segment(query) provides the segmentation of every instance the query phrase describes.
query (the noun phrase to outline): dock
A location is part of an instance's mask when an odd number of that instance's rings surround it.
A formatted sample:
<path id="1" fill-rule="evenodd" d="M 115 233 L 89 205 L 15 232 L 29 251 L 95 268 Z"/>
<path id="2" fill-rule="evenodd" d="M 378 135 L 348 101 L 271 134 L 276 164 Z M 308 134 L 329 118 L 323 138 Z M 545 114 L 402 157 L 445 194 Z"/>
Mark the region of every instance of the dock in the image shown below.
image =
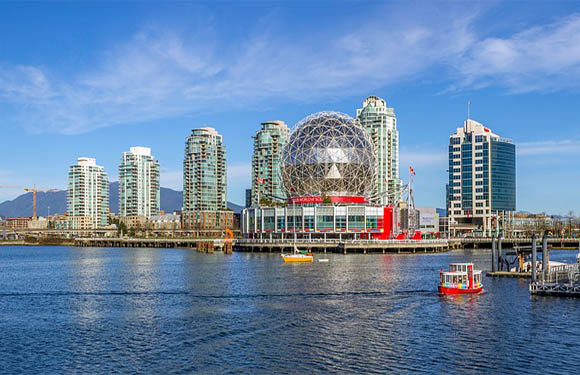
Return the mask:
<path id="1" fill-rule="evenodd" d="M 580 264 L 577 263 L 551 267 L 545 272 L 540 273 L 538 279 L 530 283 L 529 290 L 532 295 L 580 297 Z"/>
<path id="2" fill-rule="evenodd" d="M 518 278 L 531 278 L 531 272 L 522 272 L 502 271 L 497 271 L 495 272 L 488 272 L 487 271 L 486 276 L 491 277 L 499 277 Z"/>
<path id="3" fill-rule="evenodd" d="M 427 253 L 436 253 L 445 252 L 456 248 L 460 248 L 461 244 L 460 240 L 435 239 L 433 240 L 375 240 L 319 239 L 275 239 L 271 240 L 267 239 L 241 239 L 236 241 L 234 248 L 235 251 L 248 252 L 288 252 L 293 251 L 294 247 L 312 252 L 316 252 L 327 253 L 327 252 L 348 254 L 349 253 L 358 253 L 362 254 L 373 253 L 389 253 L 404 254 Z"/>
<path id="4" fill-rule="evenodd" d="M 234 240 L 228 239 L 187 238 L 106 238 L 78 238 L 74 240 L 74 246 L 81 247 L 112 247 L 135 248 L 179 248 L 194 249 L 200 252 L 209 253 L 216 251 L 222 251 L 228 254 L 232 253 Z"/>

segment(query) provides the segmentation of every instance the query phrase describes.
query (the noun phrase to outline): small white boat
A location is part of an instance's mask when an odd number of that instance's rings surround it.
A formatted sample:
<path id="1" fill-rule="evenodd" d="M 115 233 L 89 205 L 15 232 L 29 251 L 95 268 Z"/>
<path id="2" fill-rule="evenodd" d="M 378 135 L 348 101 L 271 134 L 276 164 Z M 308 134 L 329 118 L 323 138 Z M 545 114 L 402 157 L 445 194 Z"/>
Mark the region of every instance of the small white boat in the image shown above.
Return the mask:
<path id="1" fill-rule="evenodd" d="M 327 259 L 318 259 L 318 262 L 329 262 L 329 260 Z"/>

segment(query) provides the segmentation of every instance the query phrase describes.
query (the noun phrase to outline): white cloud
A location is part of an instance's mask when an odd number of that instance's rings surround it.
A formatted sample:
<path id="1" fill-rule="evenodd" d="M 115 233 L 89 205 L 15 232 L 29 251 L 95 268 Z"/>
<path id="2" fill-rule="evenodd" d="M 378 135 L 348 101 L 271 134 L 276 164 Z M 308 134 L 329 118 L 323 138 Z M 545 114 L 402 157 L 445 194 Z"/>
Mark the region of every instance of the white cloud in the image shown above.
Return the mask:
<path id="1" fill-rule="evenodd" d="M 64 77 L 51 74 L 49 69 L 37 67 L 17 67 L 0 74 L 0 100 L 13 104 L 20 112 L 17 120 L 32 131 L 46 131 L 70 134 L 81 133 L 101 127 L 140 122 L 182 114 L 236 107 L 259 106 L 270 99 L 289 99 L 299 101 L 366 93 L 375 88 L 406 79 L 445 59 L 460 53 L 472 39 L 467 30 L 469 19 L 438 12 L 437 22 L 426 22 L 419 16 L 409 19 L 407 24 L 399 25 L 399 16 L 388 12 L 360 28 L 340 30 L 324 30 L 299 37 L 292 33 L 284 37 L 274 28 L 261 25 L 235 44 L 222 41 L 213 30 L 200 30 L 196 33 L 180 34 L 150 28 L 139 32 L 125 43 L 101 53 L 101 59 L 93 64 L 92 68 Z"/>
<path id="2" fill-rule="evenodd" d="M 0 66 L 0 101 L 12 105 L 17 113 L 15 121 L 35 132 L 83 133 L 98 128 L 139 122 L 198 112 L 263 106 L 265 102 L 275 99 L 307 101 L 365 94 L 391 84 L 420 79 L 447 80 L 453 90 L 498 85 L 514 92 L 554 90 L 578 86 L 580 75 L 580 15 L 570 15 L 551 24 L 529 28 L 501 38 L 480 36 L 484 33 L 477 21 L 482 12 L 479 6 L 438 8 L 427 4 L 411 9 L 402 6 L 378 7 L 373 18 L 366 18 L 363 26 L 345 26 L 338 19 L 334 29 L 314 30 L 308 34 L 283 32 L 277 29 L 275 17 L 267 17 L 246 35 L 236 36 L 236 42 L 219 36 L 219 25 L 195 32 L 179 33 L 153 28 L 143 29 L 124 42 L 101 52 L 90 68 L 63 77 L 43 66 Z"/>
<path id="3" fill-rule="evenodd" d="M 573 153 L 580 153 L 580 140 L 548 140 L 550 141 L 528 142 L 522 142 L 517 144 L 516 146 L 518 156 L 537 156 L 550 154 Z"/>
<path id="4" fill-rule="evenodd" d="M 415 168 L 420 167 L 429 167 L 439 165 L 444 165 L 448 162 L 447 154 L 443 152 L 429 151 L 400 151 L 400 164 L 401 168 L 406 169 L 409 165 Z"/>
<path id="5" fill-rule="evenodd" d="M 550 24 L 533 27 L 503 38 L 491 37 L 483 39 L 474 44 L 467 52 L 465 58 L 460 61 L 457 67 L 463 79 L 459 87 L 479 87 L 493 85 L 507 88 L 512 92 L 549 91 L 571 88 L 577 88 L 580 81 L 580 14 L 574 14 L 558 20 Z"/>

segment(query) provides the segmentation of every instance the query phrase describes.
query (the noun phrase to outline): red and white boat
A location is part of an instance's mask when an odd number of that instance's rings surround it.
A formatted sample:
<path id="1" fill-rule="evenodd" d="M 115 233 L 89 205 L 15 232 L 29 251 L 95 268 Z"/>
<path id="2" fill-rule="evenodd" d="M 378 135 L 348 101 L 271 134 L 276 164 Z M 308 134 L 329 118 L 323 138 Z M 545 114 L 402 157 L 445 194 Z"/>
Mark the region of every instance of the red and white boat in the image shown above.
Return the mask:
<path id="1" fill-rule="evenodd" d="M 463 294 L 478 293 L 483 290 L 482 279 L 482 270 L 473 270 L 473 263 L 451 263 L 449 271 L 440 271 L 440 284 L 438 288 L 440 294 Z"/>

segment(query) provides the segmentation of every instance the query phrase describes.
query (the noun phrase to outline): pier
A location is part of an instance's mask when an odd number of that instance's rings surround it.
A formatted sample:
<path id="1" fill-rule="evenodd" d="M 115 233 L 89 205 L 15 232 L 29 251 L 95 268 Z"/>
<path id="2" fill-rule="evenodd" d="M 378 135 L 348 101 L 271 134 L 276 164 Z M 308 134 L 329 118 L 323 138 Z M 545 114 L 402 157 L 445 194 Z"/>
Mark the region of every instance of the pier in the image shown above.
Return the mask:
<path id="1" fill-rule="evenodd" d="M 78 238 L 74 240 L 74 246 L 83 247 L 112 247 L 135 248 L 183 248 L 194 249 L 201 252 L 212 253 L 215 251 L 222 251 L 225 253 L 232 253 L 234 240 L 228 239 L 179 238 L 109 238 L 103 237 L 101 238 Z"/>
<path id="2" fill-rule="evenodd" d="M 289 252 L 293 251 L 295 247 L 301 250 L 306 250 L 312 252 L 320 252 L 324 253 L 328 252 L 348 254 L 349 253 L 360 253 L 364 254 L 369 253 L 407 253 L 435 253 L 442 252 L 461 247 L 461 240 L 455 240 L 440 239 L 430 240 L 362 240 L 358 239 L 354 240 L 338 239 L 275 239 L 271 240 L 267 239 L 242 239 L 235 242 L 235 251 L 250 252 Z"/>

